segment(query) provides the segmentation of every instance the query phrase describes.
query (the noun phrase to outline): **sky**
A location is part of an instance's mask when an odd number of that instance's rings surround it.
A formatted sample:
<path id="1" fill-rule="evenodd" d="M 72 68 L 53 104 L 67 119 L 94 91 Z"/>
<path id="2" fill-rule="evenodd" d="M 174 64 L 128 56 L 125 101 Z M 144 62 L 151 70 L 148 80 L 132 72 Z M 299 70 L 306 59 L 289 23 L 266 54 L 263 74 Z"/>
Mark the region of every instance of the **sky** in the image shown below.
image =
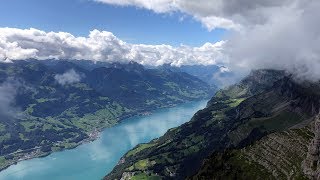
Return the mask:
<path id="1" fill-rule="evenodd" d="M 27 0 L 2 0 L 0 7 L 0 61 L 7 62 L 24 59 L 62 59 L 102 61 L 109 62 L 124 62 L 135 61 L 144 65 L 157 66 L 164 64 L 170 64 L 174 66 L 189 65 L 216 65 L 225 67 L 229 70 L 239 74 L 255 69 L 262 68 L 283 69 L 303 79 L 314 80 L 320 80 L 320 24 L 318 20 L 320 16 L 320 0 L 314 0 L 174 0 Z"/>
<path id="2" fill-rule="evenodd" d="M 221 28 L 209 31 L 197 21 L 190 16 L 184 15 L 180 13 L 162 14 L 158 14 L 148 10 L 132 6 L 126 7 L 120 7 L 107 4 L 103 4 L 89 0 L 1 0 L 0 11 L 0 27 L 8 27 L 26 29 L 30 27 L 46 31 L 59 31 L 68 32 L 76 36 L 86 36 L 91 31 L 95 29 L 109 31 L 121 39 L 129 43 L 156 44 L 167 44 L 175 46 L 182 44 L 194 46 L 200 46 L 207 42 L 215 42 L 220 41 L 224 36 L 227 31 Z"/>

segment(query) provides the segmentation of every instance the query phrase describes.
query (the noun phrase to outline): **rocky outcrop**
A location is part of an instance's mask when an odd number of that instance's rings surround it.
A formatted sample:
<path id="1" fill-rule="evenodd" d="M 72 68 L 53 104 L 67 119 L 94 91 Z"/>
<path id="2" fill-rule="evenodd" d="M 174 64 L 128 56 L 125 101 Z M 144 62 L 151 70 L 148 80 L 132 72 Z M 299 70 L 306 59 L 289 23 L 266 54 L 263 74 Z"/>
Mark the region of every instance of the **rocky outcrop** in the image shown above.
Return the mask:
<path id="1" fill-rule="evenodd" d="M 122 175 L 121 179 L 119 180 L 129 180 L 133 177 L 135 173 L 128 172 L 124 172 Z"/>
<path id="2" fill-rule="evenodd" d="M 309 146 L 308 151 L 307 157 L 304 161 L 302 165 L 303 171 L 309 178 L 314 179 L 320 179 L 320 158 L 319 154 L 320 150 L 320 114 L 316 116 L 314 124 L 314 133 L 315 135 L 312 141 Z"/>

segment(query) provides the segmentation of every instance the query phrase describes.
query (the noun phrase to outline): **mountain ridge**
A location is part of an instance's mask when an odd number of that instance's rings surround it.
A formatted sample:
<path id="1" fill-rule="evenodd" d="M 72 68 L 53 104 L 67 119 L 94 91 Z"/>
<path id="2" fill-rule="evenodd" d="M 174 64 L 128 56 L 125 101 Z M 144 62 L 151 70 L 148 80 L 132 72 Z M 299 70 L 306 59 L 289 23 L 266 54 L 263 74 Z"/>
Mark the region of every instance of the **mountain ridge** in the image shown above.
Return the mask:
<path id="1" fill-rule="evenodd" d="M 136 176 L 141 176 L 164 179 L 184 179 L 194 175 L 201 170 L 208 176 L 194 176 L 195 179 L 203 179 L 215 177 L 227 178 L 225 169 L 220 170 L 223 176 L 215 176 L 212 168 L 208 171 L 203 170 L 207 167 L 217 167 L 202 164 L 206 158 L 212 154 L 223 152 L 227 149 L 237 149 L 245 148 L 265 137 L 269 137 L 275 133 L 280 133 L 288 131 L 292 128 L 297 129 L 308 127 L 314 116 L 318 113 L 320 97 L 316 90 L 317 85 L 307 86 L 302 82 L 296 82 L 291 75 L 285 73 L 285 71 L 267 70 L 258 70 L 253 72 L 247 77 L 239 83 L 224 90 L 218 91 L 214 97 L 208 102 L 208 106 L 204 109 L 196 113 L 190 122 L 169 131 L 162 137 L 144 145 L 147 148 L 137 151 L 138 146 L 129 152 L 138 152 L 133 155 L 124 155 L 124 163 L 117 165 L 110 174 L 108 174 L 104 179 L 118 179 L 125 177 L 130 179 Z M 242 169 L 241 165 L 239 170 L 234 173 L 238 176 L 245 175 L 250 178 L 250 174 L 241 174 Z M 300 168 L 296 175 L 299 177 L 304 177 Z M 310 141 L 310 137 L 304 144 L 304 151 Z M 217 155 L 213 155 L 208 161 L 218 159 Z M 302 132 L 312 134 L 312 130 L 307 130 Z M 271 177 L 273 175 L 267 171 L 263 171 Z M 220 158 L 219 163 L 223 164 L 224 160 Z M 306 157 L 300 157 L 299 162 L 301 165 L 301 160 Z M 292 134 L 298 134 L 293 131 Z"/>

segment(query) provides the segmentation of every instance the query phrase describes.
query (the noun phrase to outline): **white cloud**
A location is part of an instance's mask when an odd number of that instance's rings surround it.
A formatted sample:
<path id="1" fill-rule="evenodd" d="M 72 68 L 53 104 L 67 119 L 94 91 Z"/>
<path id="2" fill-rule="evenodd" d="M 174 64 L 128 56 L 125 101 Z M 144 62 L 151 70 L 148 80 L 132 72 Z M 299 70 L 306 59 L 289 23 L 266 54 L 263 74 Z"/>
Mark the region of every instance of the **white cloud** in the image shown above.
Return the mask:
<path id="1" fill-rule="evenodd" d="M 71 69 L 62 74 L 58 74 L 54 77 L 57 82 L 62 85 L 73 84 L 79 82 L 80 82 L 81 78 L 81 76 L 73 69 Z"/>
<path id="2" fill-rule="evenodd" d="M 0 118 L 5 119 L 12 119 L 22 117 L 23 115 L 20 109 L 20 108 L 15 106 L 16 97 L 18 94 L 19 89 L 21 91 L 31 89 L 24 84 L 16 80 L 9 78 L 7 80 L 0 84 Z"/>
<path id="3" fill-rule="evenodd" d="M 26 59 L 32 58 L 40 60 L 49 59 L 70 59 L 79 60 L 83 59 L 87 60 L 111 62 L 124 62 L 135 61 L 145 65 L 161 65 L 164 63 L 169 63 L 174 65 L 189 64 L 214 64 L 223 60 L 222 55 L 224 41 L 213 43 L 207 43 L 200 47 L 193 47 L 182 45 L 178 47 L 174 47 L 169 45 L 159 45 L 129 44 L 119 39 L 110 32 L 94 30 L 86 37 L 76 37 L 69 33 L 63 32 L 46 32 L 36 29 L 32 29 L 0 28 L 0 59 L 3 61 Z"/>
<path id="4" fill-rule="evenodd" d="M 272 11 L 276 8 L 282 7 L 298 0 L 254 0 L 256 1 L 248 0 L 152 0 L 154 1 L 146 0 L 92 0 L 99 2 L 113 5 L 122 6 L 133 6 L 146 9 L 151 10 L 157 13 L 164 13 L 181 12 L 187 14 L 191 16 L 196 20 L 200 22 L 210 31 L 216 28 L 220 28 L 240 30 L 243 25 L 262 23 L 267 19 L 268 12 Z"/>
<path id="5" fill-rule="evenodd" d="M 2 59 L 6 60 L 10 58 L 11 59 L 24 59 L 32 57 L 35 57 L 37 50 L 35 49 L 24 49 L 20 47 L 19 47 L 17 42 L 5 42 L 3 38 L 2 40 L 0 36 L 0 59 Z"/>
<path id="6" fill-rule="evenodd" d="M 0 85 L 0 110 L 1 116 L 10 117 L 14 114 L 15 108 L 13 108 L 13 104 L 16 96 L 16 85 L 8 81 L 6 81 Z"/>
<path id="7" fill-rule="evenodd" d="M 210 31 L 211 31 L 217 28 L 231 29 L 236 30 L 240 30 L 242 28 L 240 24 L 236 24 L 231 20 L 219 17 L 214 16 L 202 17 L 198 17 L 194 17 L 199 21 Z"/>
<path id="8" fill-rule="evenodd" d="M 223 57 L 222 53 L 223 47 L 224 42 L 219 42 L 214 44 L 207 43 L 200 47 L 193 47 L 181 45 L 180 47 L 175 48 L 169 45 L 133 45 L 131 53 L 128 59 L 137 60 L 142 64 L 160 65 L 168 63 L 175 66 L 186 65 L 201 64 L 205 65 L 212 64 L 216 64 L 221 61 L 223 61 Z M 151 59 L 152 63 L 149 63 Z"/>
<path id="9" fill-rule="evenodd" d="M 225 46 L 225 52 L 229 57 L 231 66 L 233 66 L 233 70 L 246 69 L 269 68 L 284 69 L 294 74 L 300 78 L 312 80 L 320 80 L 320 47 L 318 44 L 320 41 L 320 26 L 318 22 L 318 17 L 320 17 L 320 2 L 311 0 L 303 4 L 299 1 L 277 10 L 275 10 L 268 16 L 268 20 L 263 24 L 259 24 L 245 29 L 246 30 L 233 35 Z"/>
<path id="10" fill-rule="evenodd" d="M 176 10 L 175 2 L 172 0 L 151 0 L 153 1 L 147 0 L 96 0 L 94 1 L 105 3 L 121 6 L 135 6 L 140 8 L 144 8 L 150 10 L 152 10 L 158 13 L 163 13 L 172 11 Z"/>
<path id="11" fill-rule="evenodd" d="M 239 25 L 233 23 L 233 21 L 231 20 L 216 16 L 216 14 L 212 13 L 204 13 L 204 11 L 211 12 L 219 9 L 217 6 L 217 0 L 212 1 L 206 1 L 200 0 L 200 2 L 196 1 L 184 0 L 152 0 L 154 1 L 146 0 L 93 0 L 95 1 L 108 4 L 120 6 L 133 6 L 150 10 L 156 13 L 164 13 L 181 12 L 193 16 L 196 20 L 200 22 L 210 31 L 216 28 L 220 27 L 230 29 L 238 29 Z M 209 7 L 215 8 L 213 9 Z"/>
<path id="12" fill-rule="evenodd" d="M 121 3 L 115 3 L 119 0 L 95 0 L 102 2 L 121 6 L 128 5 L 151 10 L 157 13 L 164 13 L 181 12 L 190 15 L 203 24 L 208 30 L 212 30 L 216 28 L 235 29 L 224 45 L 224 50 L 219 51 L 219 57 L 227 58 L 223 60 L 232 71 L 245 72 L 251 69 L 264 68 L 268 68 L 285 69 L 301 78 L 306 78 L 313 80 L 320 80 L 320 47 L 318 44 L 320 41 L 320 27 L 318 18 L 320 17 L 320 1 L 316 0 L 222 0 L 160 0 L 156 1 L 142 0 L 122 0 Z"/>

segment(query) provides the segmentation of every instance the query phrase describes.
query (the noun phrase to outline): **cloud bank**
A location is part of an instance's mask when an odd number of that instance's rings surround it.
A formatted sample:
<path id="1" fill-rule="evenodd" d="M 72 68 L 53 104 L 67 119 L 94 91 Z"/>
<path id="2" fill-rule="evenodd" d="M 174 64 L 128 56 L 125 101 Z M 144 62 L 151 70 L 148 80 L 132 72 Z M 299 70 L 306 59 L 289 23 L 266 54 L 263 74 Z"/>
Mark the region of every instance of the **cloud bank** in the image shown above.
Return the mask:
<path id="1" fill-rule="evenodd" d="M 55 79 L 59 84 L 64 86 L 65 85 L 72 84 L 80 82 L 81 78 L 80 74 L 79 74 L 73 69 L 71 69 L 62 74 L 58 74 L 54 76 Z"/>
<path id="2" fill-rule="evenodd" d="M 148 9 L 157 13 L 168 13 L 181 12 L 189 15 L 201 22 L 210 30 L 219 27 L 227 29 L 233 29 L 225 41 L 214 43 L 206 43 L 200 47 L 160 45 L 131 44 L 121 40 L 110 32 L 94 30 L 86 37 L 76 37 L 66 32 L 46 32 L 35 29 L 0 28 L 0 60 L 7 61 L 32 58 L 39 59 L 73 59 L 77 60 L 84 59 L 96 61 L 116 62 L 124 62 L 135 61 L 144 65 L 155 66 L 165 64 L 170 64 L 175 66 L 200 64 L 204 65 L 215 64 L 226 66 L 233 72 L 244 74 L 251 69 L 266 68 L 285 69 L 303 79 L 320 80 L 320 45 L 320 26 L 318 22 L 320 1 L 314 0 L 258 0 L 254 1 L 248 0 L 200 0 L 196 1 L 184 0 L 158 0 L 154 1 L 144 0 L 94 0 L 104 3 L 120 6 L 134 6 L 140 8 Z"/>
<path id="3" fill-rule="evenodd" d="M 120 6 L 133 6 L 151 10 L 157 13 L 168 13 L 181 12 L 189 15 L 203 24 L 209 30 L 216 28 L 232 29 L 230 37 L 228 37 L 221 51 L 225 63 L 232 71 L 245 72 L 251 69 L 264 68 L 268 68 L 285 69 L 303 79 L 316 80 L 320 80 L 320 47 L 318 43 L 320 39 L 320 26 L 318 19 L 320 16 L 320 1 L 316 0 L 247 0 L 199 0 L 195 1 L 189 0 L 159 0 L 155 1 L 143 0 L 94 0 L 103 3 Z"/>
<path id="4" fill-rule="evenodd" d="M 230 60 L 230 66 L 233 66 L 233 69 L 241 68 L 246 69 L 268 68 L 285 69 L 291 73 L 295 74 L 299 78 L 317 81 L 320 79 L 320 48 L 319 44 L 320 40 L 320 25 L 317 20 L 320 16 L 320 1 L 311 0 L 307 1 L 299 0 L 301 1 L 293 1 L 286 6 L 269 14 L 267 21 L 262 24 L 255 24 L 241 32 L 234 34 L 229 40 L 225 47 L 226 53 Z"/>
<path id="5" fill-rule="evenodd" d="M 40 60 L 49 59 L 62 59 L 87 60 L 111 62 L 124 62 L 135 61 L 144 65 L 158 66 L 166 63 L 178 66 L 184 64 L 215 64 L 220 63 L 223 59 L 222 48 L 224 43 L 223 41 L 215 43 L 206 43 L 200 47 L 193 47 L 182 45 L 178 47 L 174 47 L 169 45 L 156 45 L 134 44 L 127 43 L 119 39 L 110 32 L 94 30 L 86 37 L 76 37 L 69 33 L 65 32 L 46 32 L 36 29 L 32 29 L 0 28 L 0 60 L 5 62 L 14 60 L 29 59 L 31 58 Z"/>

